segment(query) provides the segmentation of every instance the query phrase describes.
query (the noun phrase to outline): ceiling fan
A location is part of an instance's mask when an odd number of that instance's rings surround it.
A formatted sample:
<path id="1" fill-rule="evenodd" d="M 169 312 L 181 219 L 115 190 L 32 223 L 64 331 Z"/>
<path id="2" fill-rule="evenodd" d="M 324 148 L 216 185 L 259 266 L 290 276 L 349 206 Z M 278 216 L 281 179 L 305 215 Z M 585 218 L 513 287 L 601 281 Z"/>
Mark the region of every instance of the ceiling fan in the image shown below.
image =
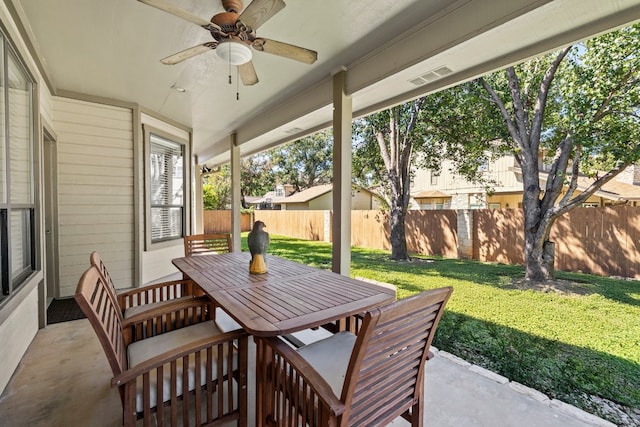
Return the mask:
<path id="1" fill-rule="evenodd" d="M 241 79 L 244 85 L 252 85 L 258 82 L 258 78 L 252 62 L 252 49 L 258 51 L 272 54 L 309 64 L 315 63 L 317 56 L 317 52 L 290 44 L 256 36 L 255 30 L 286 6 L 283 0 L 254 0 L 242 12 L 243 4 L 241 0 L 221 0 L 225 12 L 216 14 L 208 21 L 175 6 L 165 0 L 137 0 L 141 2 L 193 23 L 210 32 L 213 40 L 184 50 L 161 60 L 163 64 L 173 65 L 195 56 L 215 49 L 218 55 L 231 65 L 236 65 Z"/>

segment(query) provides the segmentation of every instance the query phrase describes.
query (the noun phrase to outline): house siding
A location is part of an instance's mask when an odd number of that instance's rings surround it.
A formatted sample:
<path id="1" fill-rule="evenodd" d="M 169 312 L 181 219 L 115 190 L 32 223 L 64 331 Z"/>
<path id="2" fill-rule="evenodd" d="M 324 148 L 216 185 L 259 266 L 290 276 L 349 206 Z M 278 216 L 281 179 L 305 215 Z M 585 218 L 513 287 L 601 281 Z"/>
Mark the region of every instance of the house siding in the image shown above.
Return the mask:
<path id="1" fill-rule="evenodd" d="M 454 164 L 449 160 L 443 161 L 442 168 L 438 176 L 433 176 L 433 171 L 429 169 L 414 169 L 415 175 L 412 183 L 411 194 L 416 194 L 426 191 L 439 191 L 451 196 L 450 204 L 442 203 L 443 209 L 511 208 L 517 208 L 522 206 L 522 186 L 521 173 L 513 156 L 507 155 L 487 163 L 484 175 L 491 183 L 492 191 L 488 194 L 483 184 L 475 184 L 456 174 Z M 616 180 L 629 184 L 633 184 L 635 180 L 640 180 L 640 167 L 634 165 L 623 172 Z M 431 209 L 436 208 L 436 203 L 440 201 L 433 198 L 420 198 L 412 205 L 422 209 Z M 612 202 L 593 194 L 584 203 L 593 206 L 604 206 Z M 540 183 L 541 190 L 545 187 L 544 182 Z M 541 168 L 545 165 L 541 164 Z"/>
<path id="2" fill-rule="evenodd" d="M 60 293 L 62 297 L 74 295 L 79 277 L 88 265 L 88 255 L 96 249 L 105 260 L 117 287 L 125 288 L 134 286 L 134 184 L 133 115 L 130 109 L 56 97 L 53 102 L 54 114 L 54 124 L 57 135 L 58 175 L 58 218 Z"/>

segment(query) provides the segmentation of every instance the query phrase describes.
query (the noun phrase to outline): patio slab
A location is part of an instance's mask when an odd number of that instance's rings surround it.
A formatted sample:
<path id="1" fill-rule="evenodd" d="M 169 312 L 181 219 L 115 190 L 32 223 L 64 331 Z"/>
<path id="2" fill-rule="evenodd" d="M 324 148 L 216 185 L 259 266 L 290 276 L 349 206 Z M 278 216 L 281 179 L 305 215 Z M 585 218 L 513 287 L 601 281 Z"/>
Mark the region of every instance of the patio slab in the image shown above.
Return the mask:
<path id="1" fill-rule="evenodd" d="M 121 425 L 121 406 L 117 390 L 110 387 L 111 372 L 104 354 L 88 320 L 84 319 L 51 325 L 39 331 L 6 389 L 0 397 L 0 426 L 85 426 L 108 427 Z M 569 405 L 549 399 L 543 394 L 466 362 L 447 353 L 436 351 L 436 357 L 427 363 L 425 398 L 425 425 L 442 427 L 523 426 L 567 427 L 580 426 L 612 426 L 614 425 Z M 250 425 L 254 425 L 255 378 L 250 374 L 249 383 Z M 255 360 L 255 346 L 250 345 L 250 360 Z M 403 420 L 396 420 L 392 426 L 409 425 Z M 305 342 L 308 338 L 303 334 L 299 336 Z"/>

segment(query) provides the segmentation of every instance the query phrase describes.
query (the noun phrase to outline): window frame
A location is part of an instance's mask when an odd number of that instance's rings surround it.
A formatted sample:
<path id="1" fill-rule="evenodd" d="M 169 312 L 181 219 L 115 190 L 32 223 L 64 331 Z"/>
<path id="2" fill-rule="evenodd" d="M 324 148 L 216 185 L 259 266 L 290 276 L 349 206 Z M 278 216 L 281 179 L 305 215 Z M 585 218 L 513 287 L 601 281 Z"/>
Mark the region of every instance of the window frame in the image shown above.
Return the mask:
<path id="1" fill-rule="evenodd" d="M 149 125 L 143 123 L 144 147 L 144 177 L 145 221 L 145 250 L 150 250 L 159 249 L 171 246 L 175 246 L 178 241 L 181 245 L 188 228 L 190 191 L 189 180 L 189 141 Z M 150 161 L 152 152 L 151 147 L 151 136 L 153 135 L 182 147 L 182 182 L 181 229 L 180 236 L 171 237 L 155 241 L 153 241 L 152 218 L 151 211 L 153 207 L 151 199 L 151 165 Z M 175 207 L 181 205 L 170 205 Z"/>
<path id="2" fill-rule="evenodd" d="M 39 245 L 38 208 L 36 131 L 37 127 L 37 92 L 35 79 L 3 30 L 0 30 L 0 55 L 2 55 L 2 63 L 0 68 L 3 109 L 0 119 L 4 123 L 3 130 L 4 143 L 0 148 L 4 153 L 0 157 L 4 163 L 3 195 L 0 199 L 0 306 L 4 306 L 28 283 L 30 278 L 39 271 Z M 26 141 L 28 145 L 24 163 L 27 167 L 26 175 L 28 179 L 26 186 L 30 194 L 27 200 L 12 201 L 12 191 L 19 189 L 14 180 L 20 181 L 12 176 L 11 167 L 12 162 L 11 158 L 12 140 L 11 129 L 15 127 L 11 116 L 10 75 L 10 61 L 14 64 L 16 70 L 24 80 L 27 86 L 25 91 L 28 102 L 24 107 L 28 114 L 26 121 Z M 22 265 L 18 269 L 14 268 L 12 257 L 16 248 L 21 250 Z M 17 219 L 21 220 L 20 236 L 11 236 L 16 224 L 12 222 Z M 18 239 L 22 241 L 14 248 L 13 244 Z"/>

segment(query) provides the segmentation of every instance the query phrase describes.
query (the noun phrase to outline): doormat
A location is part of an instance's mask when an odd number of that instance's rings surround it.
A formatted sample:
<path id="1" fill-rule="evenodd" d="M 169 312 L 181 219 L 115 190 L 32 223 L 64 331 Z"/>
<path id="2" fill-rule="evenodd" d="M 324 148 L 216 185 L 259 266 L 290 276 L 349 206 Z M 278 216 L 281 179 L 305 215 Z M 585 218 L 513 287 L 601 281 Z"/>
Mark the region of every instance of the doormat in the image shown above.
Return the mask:
<path id="1" fill-rule="evenodd" d="M 50 304 L 47 310 L 47 324 L 53 324 L 68 321 L 82 319 L 86 317 L 78 305 L 74 298 L 67 298 L 65 299 L 54 299 Z"/>

